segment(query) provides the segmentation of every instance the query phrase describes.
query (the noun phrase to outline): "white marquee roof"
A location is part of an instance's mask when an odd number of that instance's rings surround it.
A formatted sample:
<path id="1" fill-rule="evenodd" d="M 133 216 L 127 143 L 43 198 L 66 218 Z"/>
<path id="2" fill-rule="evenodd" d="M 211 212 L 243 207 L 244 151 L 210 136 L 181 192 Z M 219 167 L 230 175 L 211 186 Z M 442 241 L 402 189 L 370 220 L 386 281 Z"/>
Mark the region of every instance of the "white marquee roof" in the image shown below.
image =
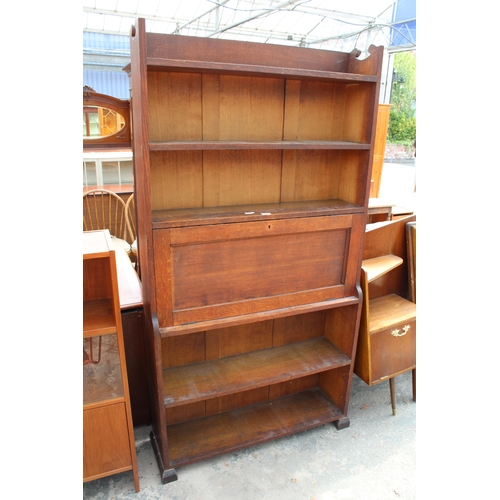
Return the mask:
<path id="1" fill-rule="evenodd" d="M 387 46 L 393 13 L 396 0 L 83 0 L 83 31 L 128 35 L 137 17 L 145 17 L 147 30 L 156 33 L 174 33 L 186 35 L 283 44 L 346 51 L 366 48 L 371 44 Z M 411 48 L 412 40 L 407 40 Z"/>

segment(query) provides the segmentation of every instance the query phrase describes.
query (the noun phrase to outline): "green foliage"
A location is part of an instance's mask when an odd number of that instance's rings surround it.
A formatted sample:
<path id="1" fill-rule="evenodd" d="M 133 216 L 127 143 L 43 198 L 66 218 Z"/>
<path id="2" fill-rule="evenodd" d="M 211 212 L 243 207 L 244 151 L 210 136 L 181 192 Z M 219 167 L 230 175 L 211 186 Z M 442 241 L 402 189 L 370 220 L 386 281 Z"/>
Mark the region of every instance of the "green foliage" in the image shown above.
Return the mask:
<path id="1" fill-rule="evenodd" d="M 392 143 L 412 144 L 416 137 L 416 119 L 413 105 L 416 101 L 416 56 L 414 52 L 402 52 L 395 55 L 394 62 L 394 72 L 391 101 L 391 109 L 389 122 L 388 141 Z"/>
<path id="2" fill-rule="evenodd" d="M 412 144 L 416 137 L 416 118 L 403 113 L 399 113 L 391 110 L 389 122 L 388 141 L 392 143 L 408 144 Z"/>

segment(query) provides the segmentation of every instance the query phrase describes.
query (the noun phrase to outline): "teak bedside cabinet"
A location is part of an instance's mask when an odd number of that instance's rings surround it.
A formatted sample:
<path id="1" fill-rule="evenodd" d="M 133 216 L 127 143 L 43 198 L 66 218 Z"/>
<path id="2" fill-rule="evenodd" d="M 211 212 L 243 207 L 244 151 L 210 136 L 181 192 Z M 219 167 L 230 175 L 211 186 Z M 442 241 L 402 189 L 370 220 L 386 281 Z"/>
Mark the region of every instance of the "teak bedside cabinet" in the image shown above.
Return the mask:
<path id="1" fill-rule="evenodd" d="M 395 383 L 394 379 L 397 375 L 413 370 L 413 399 L 416 400 L 416 303 L 409 299 L 415 297 L 410 291 L 408 275 L 407 224 L 416 221 L 416 215 L 388 222 L 375 224 L 367 229 L 361 275 L 361 286 L 363 293 L 363 307 L 354 372 L 369 386 L 389 380 L 393 414 L 396 415 Z"/>
<path id="2" fill-rule="evenodd" d="M 340 429 L 349 425 L 347 414 L 361 307 L 359 275 L 368 201 L 383 48 L 372 46 L 362 58 L 359 50 L 348 53 L 227 40 L 147 33 L 143 18 L 132 28 L 130 67 L 135 186 L 139 258 L 151 375 L 152 439 L 163 483 L 178 479 L 174 468 L 332 422 Z"/>
<path id="3" fill-rule="evenodd" d="M 135 491 L 140 489 L 128 386 L 117 279 L 115 256 L 109 230 L 83 232 L 83 478 L 84 482 L 129 470 L 133 472 Z"/>

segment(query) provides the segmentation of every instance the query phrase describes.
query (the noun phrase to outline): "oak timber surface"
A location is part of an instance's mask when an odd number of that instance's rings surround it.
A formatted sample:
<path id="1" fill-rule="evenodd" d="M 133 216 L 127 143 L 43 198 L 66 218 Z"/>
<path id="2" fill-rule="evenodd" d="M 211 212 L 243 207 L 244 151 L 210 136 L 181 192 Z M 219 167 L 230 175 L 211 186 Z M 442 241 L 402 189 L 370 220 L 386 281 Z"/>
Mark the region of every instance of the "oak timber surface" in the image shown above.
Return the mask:
<path id="1" fill-rule="evenodd" d="M 370 144 L 345 141 L 261 141 L 217 141 L 202 140 L 198 141 L 154 141 L 150 143 L 150 151 L 177 150 L 206 150 L 229 149 L 351 149 L 370 150 Z"/>
<path id="2" fill-rule="evenodd" d="M 400 257 L 391 254 L 362 261 L 362 266 L 367 274 L 368 283 L 376 279 L 386 273 L 395 268 L 403 263 L 403 259 Z"/>
<path id="3" fill-rule="evenodd" d="M 395 294 L 391 294 L 376 299 L 370 300 L 369 308 L 370 314 L 370 335 L 398 323 L 408 321 L 416 318 L 416 304 Z"/>
<path id="4" fill-rule="evenodd" d="M 181 209 L 171 210 L 154 210 L 152 216 L 154 228 L 172 227 L 230 222 L 247 222 L 263 220 L 292 218 L 359 213 L 363 213 L 363 207 L 343 200 L 328 200 L 297 202 L 254 204 Z"/>
<path id="5" fill-rule="evenodd" d="M 217 454 L 224 453 L 258 443 L 284 436 L 339 419 L 342 413 L 326 397 L 318 388 L 279 399 L 201 419 L 186 422 L 168 427 L 168 438 L 171 461 L 173 465 L 184 464 Z"/>
<path id="6" fill-rule="evenodd" d="M 220 396 L 288 380 L 304 375 L 308 375 L 349 364 L 351 360 L 325 339 L 314 339 L 306 341 L 225 358 L 209 362 L 201 363 L 165 370 L 163 375 L 165 399 L 166 406 L 173 406 L 188 402 L 193 402 L 212 397 Z"/>

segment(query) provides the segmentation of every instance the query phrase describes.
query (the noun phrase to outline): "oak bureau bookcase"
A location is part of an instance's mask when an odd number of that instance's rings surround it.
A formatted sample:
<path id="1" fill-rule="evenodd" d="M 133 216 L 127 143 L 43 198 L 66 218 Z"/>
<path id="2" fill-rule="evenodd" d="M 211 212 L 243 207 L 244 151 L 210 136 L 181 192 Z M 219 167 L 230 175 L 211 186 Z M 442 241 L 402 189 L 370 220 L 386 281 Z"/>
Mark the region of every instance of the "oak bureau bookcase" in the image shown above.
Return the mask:
<path id="1" fill-rule="evenodd" d="M 152 440 L 164 484 L 177 479 L 176 467 L 332 422 L 340 429 L 349 425 L 347 414 L 361 306 L 359 278 L 366 218 L 383 47 L 371 47 L 365 58 L 357 51 L 349 53 L 146 32 L 143 18 L 131 29 L 131 103 L 139 256 L 146 321 L 152 407 Z"/>

